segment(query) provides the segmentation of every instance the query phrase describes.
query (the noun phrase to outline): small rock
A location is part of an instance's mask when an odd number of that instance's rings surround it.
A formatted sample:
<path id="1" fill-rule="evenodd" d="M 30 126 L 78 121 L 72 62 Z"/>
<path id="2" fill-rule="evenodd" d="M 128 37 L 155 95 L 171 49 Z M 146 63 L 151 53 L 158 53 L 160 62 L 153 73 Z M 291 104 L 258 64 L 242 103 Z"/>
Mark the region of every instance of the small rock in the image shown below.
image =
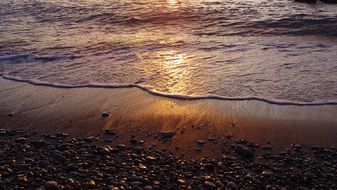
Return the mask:
<path id="1" fill-rule="evenodd" d="M 145 170 L 148 168 L 144 165 L 140 163 L 139 166 L 140 169 Z"/>
<path id="2" fill-rule="evenodd" d="M 111 113 L 107 111 L 103 112 L 102 112 L 100 116 L 102 117 L 100 118 L 105 118 L 109 117 Z"/>
<path id="3" fill-rule="evenodd" d="M 15 142 L 22 144 L 23 143 L 27 142 L 27 139 L 24 137 L 20 137 L 16 139 Z"/>
<path id="4" fill-rule="evenodd" d="M 160 134 L 160 138 L 163 139 L 169 139 L 174 137 L 175 133 L 171 131 L 161 131 Z"/>
<path id="5" fill-rule="evenodd" d="M 91 180 L 90 179 L 87 183 L 88 186 L 92 188 L 94 188 L 96 185 L 95 181 Z"/>
<path id="6" fill-rule="evenodd" d="M 146 159 L 146 160 L 151 161 L 153 161 L 157 160 L 156 157 L 151 156 L 147 156 Z"/>
<path id="7" fill-rule="evenodd" d="M 46 189 L 55 190 L 59 189 L 58 183 L 55 181 L 47 181 L 45 185 Z"/>
<path id="8" fill-rule="evenodd" d="M 202 140 L 198 140 L 197 143 L 199 145 L 204 145 L 206 143 Z"/>
<path id="9" fill-rule="evenodd" d="M 228 182 L 226 186 L 228 188 L 234 190 L 238 190 L 239 188 L 237 184 L 233 182 Z"/>
<path id="10" fill-rule="evenodd" d="M 211 164 L 205 164 L 204 167 L 207 171 L 214 171 L 215 170 L 215 166 Z"/>
<path id="11" fill-rule="evenodd" d="M 103 132 L 105 132 L 105 134 L 110 135 L 116 135 L 116 132 L 112 130 L 107 129 Z"/>
<path id="12" fill-rule="evenodd" d="M 153 189 L 152 186 L 146 186 L 142 189 L 147 190 L 152 190 Z"/>
<path id="13" fill-rule="evenodd" d="M 27 176 L 23 175 L 24 174 L 20 174 L 18 175 L 17 176 L 18 180 L 22 182 L 27 182 L 28 181 Z"/>
<path id="14" fill-rule="evenodd" d="M 38 165 L 43 168 L 45 168 L 49 166 L 50 165 L 49 161 L 43 160 L 42 160 L 38 162 Z"/>
<path id="15" fill-rule="evenodd" d="M 178 184 L 183 185 L 186 183 L 185 180 L 181 179 L 179 179 L 177 180 Z"/>
<path id="16" fill-rule="evenodd" d="M 216 180 L 216 185 L 222 189 L 224 188 L 224 183 L 223 185 L 222 181 L 218 180 Z"/>
<path id="17" fill-rule="evenodd" d="M 295 144 L 294 147 L 294 148 L 298 150 L 302 148 L 303 147 L 299 144 Z"/>
<path id="18" fill-rule="evenodd" d="M 56 137 L 63 138 L 69 137 L 68 136 L 68 134 L 66 133 L 60 133 L 56 134 Z"/>
<path id="19" fill-rule="evenodd" d="M 98 153 L 101 155 L 106 155 L 110 153 L 110 150 L 108 148 L 104 147 L 100 147 L 98 150 Z"/>
<path id="20" fill-rule="evenodd" d="M 218 189 L 217 188 L 217 187 L 214 183 L 207 181 L 205 181 L 203 186 L 204 186 L 205 189 L 214 190 Z"/>
<path id="21" fill-rule="evenodd" d="M 254 156 L 255 155 L 254 151 L 253 151 L 246 147 L 242 145 L 237 145 L 235 149 L 236 153 L 238 153 L 238 154 L 243 156 L 247 158 L 250 158 Z"/>
<path id="22" fill-rule="evenodd" d="M 29 164 L 17 164 L 15 165 L 16 169 L 21 171 L 22 170 L 26 170 L 31 167 L 30 166 Z"/>
<path id="23" fill-rule="evenodd" d="M 268 178 L 273 176 L 273 172 L 269 171 L 270 170 L 266 170 L 264 171 L 260 174 L 264 177 Z"/>
<path id="24" fill-rule="evenodd" d="M 0 129 L 0 135 L 5 135 L 6 134 L 6 130 L 4 129 Z"/>
<path id="25" fill-rule="evenodd" d="M 31 143 L 30 144 L 38 148 L 39 148 L 43 147 L 47 145 L 47 142 L 43 140 L 33 140 L 29 142 Z"/>

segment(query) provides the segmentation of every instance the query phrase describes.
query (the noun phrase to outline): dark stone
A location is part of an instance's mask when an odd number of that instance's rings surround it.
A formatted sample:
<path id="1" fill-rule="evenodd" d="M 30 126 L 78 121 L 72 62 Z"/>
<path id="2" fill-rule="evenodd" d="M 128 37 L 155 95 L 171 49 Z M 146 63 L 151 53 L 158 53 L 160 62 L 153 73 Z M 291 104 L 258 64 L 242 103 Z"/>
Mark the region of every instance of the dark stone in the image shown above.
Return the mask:
<path id="1" fill-rule="evenodd" d="M 55 159 L 61 162 L 65 161 L 65 156 L 61 155 L 63 154 L 58 153 L 54 153 L 53 156 Z"/>
<path id="2" fill-rule="evenodd" d="M 106 129 L 104 132 L 105 134 L 110 135 L 116 135 L 116 132 L 112 130 Z"/>
<path id="3" fill-rule="evenodd" d="M 226 186 L 228 188 L 234 190 L 239 190 L 239 188 L 237 184 L 233 182 L 228 182 Z"/>
<path id="4" fill-rule="evenodd" d="M 103 112 L 102 112 L 100 116 L 101 118 L 105 118 L 109 117 L 111 113 L 107 111 Z"/>
<path id="5" fill-rule="evenodd" d="M 57 182 L 55 181 L 47 181 L 45 185 L 46 190 L 47 189 L 54 190 L 58 190 L 59 188 L 59 186 Z"/>
<path id="6" fill-rule="evenodd" d="M 197 143 L 199 145 L 204 145 L 206 143 L 202 140 L 198 140 Z"/>
<path id="7" fill-rule="evenodd" d="M 236 153 L 246 158 L 252 158 L 255 154 L 255 152 L 246 147 L 242 145 L 237 145 L 235 148 Z"/>
<path id="8" fill-rule="evenodd" d="M 204 189 L 207 190 L 216 190 L 217 188 L 217 187 L 214 183 L 207 181 L 205 181 L 203 185 Z"/>
<path id="9" fill-rule="evenodd" d="M 31 167 L 30 166 L 29 164 L 16 164 L 15 166 L 17 170 L 21 171 L 22 170 L 26 170 Z"/>
<path id="10" fill-rule="evenodd" d="M 69 137 L 68 136 L 68 134 L 66 133 L 60 133 L 56 134 L 56 137 L 63 138 Z"/>
<path id="11" fill-rule="evenodd" d="M 101 155 L 106 155 L 110 153 L 110 150 L 108 148 L 104 147 L 100 147 L 98 150 L 98 153 Z"/>
<path id="12" fill-rule="evenodd" d="M 214 171 L 215 170 L 215 166 L 211 164 L 205 164 L 204 167 L 207 171 Z"/>
<path id="13" fill-rule="evenodd" d="M 45 168 L 49 166 L 50 165 L 49 161 L 43 160 L 42 160 L 38 162 L 38 165 L 43 168 Z"/>
<path id="14" fill-rule="evenodd" d="M 0 136 L 2 136 L 6 135 L 6 130 L 4 129 L 0 129 Z"/>
<path id="15" fill-rule="evenodd" d="M 171 131 L 161 131 L 160 134 L 160 139 L 170 139 L 174 137 L 175 133 Z"/>
<path id="16" fill-rule="evenodd" d="M 16 139 L 15 142 L 19 143 L 23 143 L 27 142 L 27 139 L 24 137 L 20 137 Z"/>
<path id="17" fill-rule="evenodd" d="M 31 144 L 36 147 L 39 148 L 46 146 L 48 143 L 46 141 L 42 140 L 33 140 L 29 142 L 31 143 Z"/>

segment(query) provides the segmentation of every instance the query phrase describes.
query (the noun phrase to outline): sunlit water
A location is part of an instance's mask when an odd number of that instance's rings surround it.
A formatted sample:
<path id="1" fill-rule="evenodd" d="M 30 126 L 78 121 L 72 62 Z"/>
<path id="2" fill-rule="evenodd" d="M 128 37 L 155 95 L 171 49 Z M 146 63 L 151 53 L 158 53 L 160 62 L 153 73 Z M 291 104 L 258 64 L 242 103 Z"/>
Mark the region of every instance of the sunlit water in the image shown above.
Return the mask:
<path id="1" fill-rule="evenodd" d="M 287 100 L 301 102 L 314 102 L 337 101 L 337 6 L 324 4 L 308 5 L 282 0 L 113 0 L 0 0 L 0 72 L 4 75 L 55 83 L 78 85 L 93 83 L 112 84 L 135 84 L 164 93 L 191 95 L 215 95 L 227 97 L 247 97 L 252 96 L 269 99 Z"/>

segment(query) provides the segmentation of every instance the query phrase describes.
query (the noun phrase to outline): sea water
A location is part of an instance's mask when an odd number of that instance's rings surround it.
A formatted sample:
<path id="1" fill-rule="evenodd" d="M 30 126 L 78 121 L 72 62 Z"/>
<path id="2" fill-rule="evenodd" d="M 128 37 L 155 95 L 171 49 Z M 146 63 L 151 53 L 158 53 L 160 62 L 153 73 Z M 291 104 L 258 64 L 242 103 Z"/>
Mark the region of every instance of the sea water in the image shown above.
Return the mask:
<path id="1" fill-rule="evenodd" d="M 321 104 L 337 102 L 337 6 L 320 3 L 314 5 L 298 3 L 288 0 L 106 0 L 0 0 L 0 73 L 4 78 L 60 87 L 80 87 L 84 86 L 107 87 L 138 87 L 156 94 L 187 98 L 259 99 L 271 102 L 282 102 L 298 104 Z"/>

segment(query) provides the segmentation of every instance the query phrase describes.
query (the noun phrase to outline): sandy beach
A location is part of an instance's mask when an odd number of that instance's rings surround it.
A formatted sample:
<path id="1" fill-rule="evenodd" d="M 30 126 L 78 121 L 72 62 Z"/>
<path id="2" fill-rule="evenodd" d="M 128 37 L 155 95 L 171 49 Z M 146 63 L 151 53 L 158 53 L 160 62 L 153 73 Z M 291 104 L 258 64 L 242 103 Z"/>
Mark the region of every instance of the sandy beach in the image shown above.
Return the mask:
<path id="1" fill-rule="evenodd" d="M 235 139 L 244 139 L 263 146 L 269 144 L 273 146 L 275 150 L 281 150 L 292 144 L 300 144 L 304 146 L 323 146 L 328 147 L 337 145 L 337 106 L 332 105 L 320 106 L 309 106 L 275 105 L 257 101 L 228 101 L 205 99 L 207 100 L 181 100 L 155 96 L 136 88 L 57 88 L 42 86 L 37 86 L 23 82 L 18 82 L 4 79 L 0 79 L 0 118 L 1 128 L 10 129 L 25 129 L 43 134 L 54 133 L 66 133 L 74 137 L 104 134 L 105 129 L 115 131 L 118 137 L 113 140 L 114 144 L 122 143 L 127 144 L 132 134 L 147 144 L 156 143 L 152 137 L 148 137 L 148 133 L 157 134 L 161 131 L 172 131 L 177 135 L 168 143 L 159 143 L 158 147 L 168 149 L 178 155 L 202 157 L 220 155 L 221 144 L 210 143 L 205 144 L 202 151 L 195 152 L 198 140 L 206 141 L 213 138 L 219 141 L 229 136 Z M 102 113 L 108 113 L 107 117 L 102 117 Z M 179 150 L 174 149 L 179 146 Z"/>
<path id="2" fill-rule="evenodd" d="M 336 106 L 310 106 L 276 105 L 258 101 L 229 101 L 205 99 L 201 100 L 182 100 L 156 96 L 136 88 L 59 88 L 33 85 L 29 83 L 0 79 L 0 121 L 1 125 L 0 136 L 1 165 L 0 188 L 45 189 L 108 189 L 113 190 L 126 189 L 279 189 L 316 188 L 320 189 L 336 187 L 335 160 L 337 142 L 336 138 L 337 132 Z"/>

